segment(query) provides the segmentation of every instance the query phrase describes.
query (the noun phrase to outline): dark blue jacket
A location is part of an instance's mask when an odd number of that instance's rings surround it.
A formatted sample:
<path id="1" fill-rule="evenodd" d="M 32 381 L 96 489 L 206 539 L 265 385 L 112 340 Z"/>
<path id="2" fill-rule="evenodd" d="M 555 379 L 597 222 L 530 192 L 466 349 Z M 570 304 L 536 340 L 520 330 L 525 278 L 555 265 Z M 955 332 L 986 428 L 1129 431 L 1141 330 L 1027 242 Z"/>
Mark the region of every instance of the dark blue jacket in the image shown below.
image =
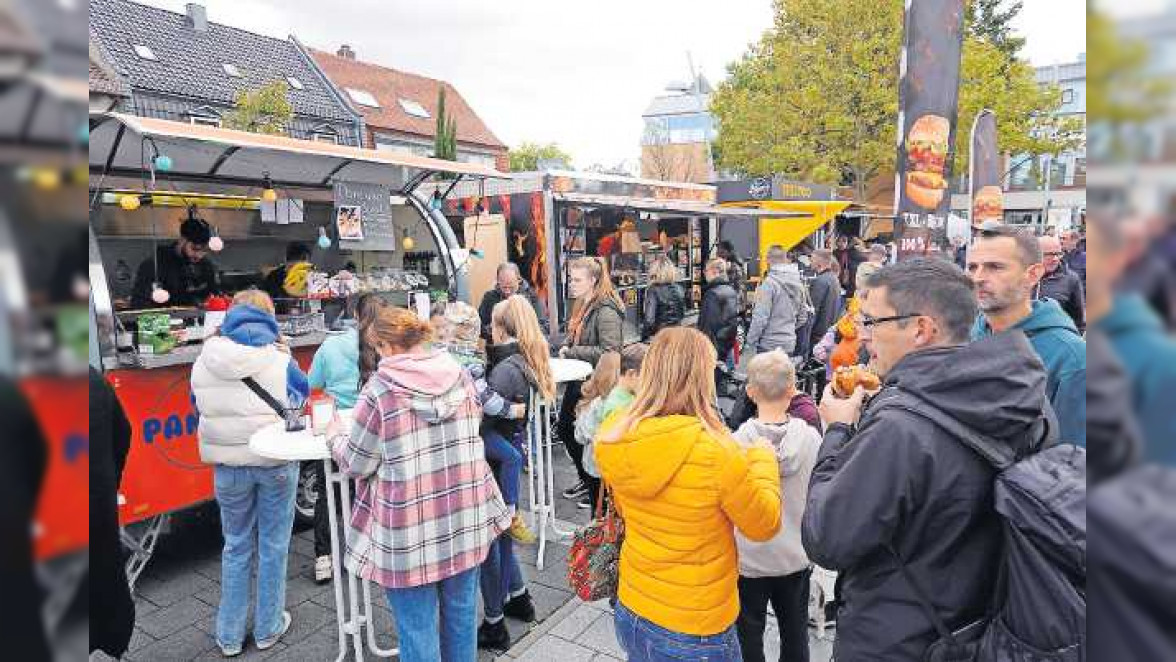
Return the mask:
<path id="1" fill-rule="evenodd" d="M 1060 424 L 1059 437 L 1061 441 L 1086 446 L 1086 346 L 1073 321 L 1056 301 L 1034 301 L 1031 314 L 1011 328 L 1025 333 L 1034 349 L 1045 365 L 1048 377 L 1046 386 L 1049 399 Z M 973 326 L 972 339 L 977 341 L 993 333 L 982 314 Z"/>
<path id="2" fill-rule="evenodd" d="M 1176 401 L 1172 398 L 1176 390 L 1176 341 L 1166 335 L 1162 321 L 1139 294 L 1119 294 L 1111 312 L 1096 323 L 1097 328 L 1105 333 L 1127 374 L 1130 383 L 1137 420 L 1146 441 L 1144 459 L 1176 466 Z"/>

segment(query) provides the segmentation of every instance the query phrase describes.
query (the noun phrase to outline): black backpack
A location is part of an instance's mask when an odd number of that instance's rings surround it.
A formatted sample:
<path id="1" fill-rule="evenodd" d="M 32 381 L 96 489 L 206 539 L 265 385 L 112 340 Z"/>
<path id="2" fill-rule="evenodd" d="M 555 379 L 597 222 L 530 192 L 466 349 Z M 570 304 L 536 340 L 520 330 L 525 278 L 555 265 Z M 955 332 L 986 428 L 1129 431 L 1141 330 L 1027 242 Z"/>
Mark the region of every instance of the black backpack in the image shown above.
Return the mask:
<path id="1" fill-rule="evenodd" d="M 1079 662 L 1086 659 L 1086 449 L 1069 444 L 1050 445 L 1057 423 L 1051 412 L 1036 425 L 1019 451 L 1006 443 L 982 436 L 912 393 L 895 390 L 874 406 L 893 406 L 920 416 L 938 425 L 997 469 L 994 487 L 994 508 L 1001 518 L 1005 541 L 998 579 L 984 618 L 953 632 L 936 612 L 923 587 L 917 583 L 895 551 L 890 551 L 941 638 L 927 652 L 926 660 L 992 662 Z"/>

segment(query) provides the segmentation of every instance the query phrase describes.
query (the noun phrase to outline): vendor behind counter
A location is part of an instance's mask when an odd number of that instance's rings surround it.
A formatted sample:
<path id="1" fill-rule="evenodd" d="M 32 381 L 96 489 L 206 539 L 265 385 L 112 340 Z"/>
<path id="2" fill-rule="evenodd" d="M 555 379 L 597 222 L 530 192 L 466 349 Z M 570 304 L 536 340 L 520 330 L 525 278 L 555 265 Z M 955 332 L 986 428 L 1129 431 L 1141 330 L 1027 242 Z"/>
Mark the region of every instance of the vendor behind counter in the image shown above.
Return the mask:
<path id="1" fill-rule="evenodd" d="M 190 211 L 187 219 L 180 225 L 180 238 L 169 245 L 158 247 L 154 258 L 148 258 L 141 263 L 137 271 L 132 294 L 132 307 L 136 309 L 155 308 L 165 303 L 175 306 L 199 306 L 211 295 L 221 293 L 215 265 L 208 257 L 212 234 L 209 224 Z M 168 300 L 159 302 L 155 301 L 152 295 L 156 283 L 168 293 Z"/>

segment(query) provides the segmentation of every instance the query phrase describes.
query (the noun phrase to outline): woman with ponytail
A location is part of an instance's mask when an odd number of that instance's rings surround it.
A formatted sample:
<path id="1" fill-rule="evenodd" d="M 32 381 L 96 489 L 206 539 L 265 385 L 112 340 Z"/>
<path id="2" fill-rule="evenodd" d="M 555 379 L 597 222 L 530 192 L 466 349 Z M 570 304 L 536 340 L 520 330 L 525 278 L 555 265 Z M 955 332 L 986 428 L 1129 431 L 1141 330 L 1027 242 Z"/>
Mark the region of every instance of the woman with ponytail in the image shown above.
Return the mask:
<path id="1" fill-rule="evenodd" d="M 624 304 L 613 286 L 604 258 L 582 257 L 572 262 L 569 268 L 568 296 L 576 302 L 575 310 L 568 324 L 565 342 L 559 351 L 560 357 L 585 361 L 595 366 L 602 355 L 609 351 L 620 352 L 623 342 Z M 579 477 L 579 484 L 562 492 L 565 498 L 579 500 L 579 507 L 586 509 L 591 507 L 587 495 L 593 478 L 583 469 L 583 447 L 574 440 L 575 408 L 581 398 L 580 383 L 570 382 L 567 387 L 562 400 L 556 430 L 575 466 Z"/>
<path id="2" fill-rule="evenodd" d="M 516 508 L 509 535 L 503 535 L 495 542 L 482 566 L 481 581 L 485 620 L 478 631 L 479 648 L 505 650 L 511 644 L 504 620 L 506 616 L 529 622 L 535 619 L 535 609 L 513 551 L 514 541 L 531 543 L 536 536 L 527 528 L 517 510 L 523 458 L 518 445 L 510 443 L 510 439 L 523 437 L 525 433 L 524 421 L 485 415 L 482 431 L 489 461 L 497 468 L 500 487 L 508 506 Z M 532 306 L 522 295 L 514 295 L 493 306 L 491 316 L 490 387 L 508 401 L 526 404 L 533 389 L 539 397 L 549 401 L 554 398 L 555 386 L 549 362 L 549 348 Z"/>

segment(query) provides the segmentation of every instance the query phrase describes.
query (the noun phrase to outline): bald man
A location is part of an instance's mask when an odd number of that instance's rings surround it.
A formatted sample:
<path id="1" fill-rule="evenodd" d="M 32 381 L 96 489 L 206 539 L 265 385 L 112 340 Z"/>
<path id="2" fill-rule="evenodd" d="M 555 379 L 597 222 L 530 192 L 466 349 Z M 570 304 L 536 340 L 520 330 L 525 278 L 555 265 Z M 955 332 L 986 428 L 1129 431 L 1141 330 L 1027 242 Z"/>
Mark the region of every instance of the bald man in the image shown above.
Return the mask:
<path id="1" fill-rule="evenodd" d="M 1078 274 L 1071 270 L 1063 258 L 1065 254 L 1059 240 L 1052 236 L 1041 236 L 1039 242 L 1043 254 L 1044 273 L 1039 284 L 1038 299 L 1055 299 L 1072 319 L 1080 332 L 1084 331 L 1086 322 L 1085 300 L 1082 281 Z"/>

